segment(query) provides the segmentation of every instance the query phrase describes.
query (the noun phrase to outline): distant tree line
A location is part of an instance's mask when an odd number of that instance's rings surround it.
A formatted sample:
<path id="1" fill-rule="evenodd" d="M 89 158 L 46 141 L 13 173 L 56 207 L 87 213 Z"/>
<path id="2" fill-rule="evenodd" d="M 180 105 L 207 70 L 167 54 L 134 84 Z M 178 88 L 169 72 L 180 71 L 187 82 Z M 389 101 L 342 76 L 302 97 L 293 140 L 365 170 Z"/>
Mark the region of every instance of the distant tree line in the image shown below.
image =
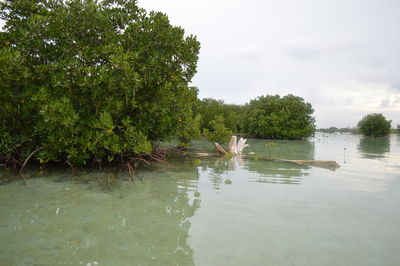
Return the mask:
<path id="1" fill-rule="evenodd" d="M 391 133 L 400 133 L 400 124 L 397 125 L 397 129 L 391 129 L 391 120 L 387 120 L 382 114 L 378 113 L 375 113 L 366 115 L 358 122 L 357 127 L 349 128 L 336 128 L 338 127 L 321 128 L 317 129 L 318 132 L 333 133 L 337 132 L 342 133 L 348 132 L 354 134 L 361 134 L 365 136 L 376 137 L 386 136 Z"/>
<path id="2" fill-rule="evenodd" d="M 327 133 L 333 133 L 337 132 L 342 133 L 346 133 L 359 134 L 360 132 L 358 128 L 356 127 L 351 127 L 353 128 L 348 127 L 344 128 L 330 127 L 328 128 L 319 128 L 315 131 Z"/>
<path id="3" fill-rule="evenodd" d="M 244 105 L 240 105 L 226 104 L 222 101 L 207 98 L 199 101 L 195 112 L 201 117 L 200 130 L 207 133 L 211 131 L 218 132 L 215 128 L 215 124 L 224 125 L 229 132 L 240 133 L 250 137 L 277 139 L 303 139 L 312 136 L 315 130 L 315 120 L 312 115 L 314 111 L 311 104 L 305 102 L 303 98 L 288 94 L 287 96 L 271 95 L 261 96 Z"/>

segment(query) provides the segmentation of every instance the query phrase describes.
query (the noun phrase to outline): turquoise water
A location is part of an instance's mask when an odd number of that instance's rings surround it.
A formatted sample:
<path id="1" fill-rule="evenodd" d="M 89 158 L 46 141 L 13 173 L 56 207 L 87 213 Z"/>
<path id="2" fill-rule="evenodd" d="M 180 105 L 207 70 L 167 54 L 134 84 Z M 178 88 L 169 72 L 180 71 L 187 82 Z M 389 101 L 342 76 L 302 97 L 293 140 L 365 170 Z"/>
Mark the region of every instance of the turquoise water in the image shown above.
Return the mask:
<path id="1" fill-rule="evenodd" d="M 19 181 L 0 186 L 0 265 L 367 265 L 400 265 L 398 250 L 400 243 L 400 135 L 395 135 L 382 139 L 365 139 L 354 134 L 319 134 L 309 141 L 274 141 L 279 144 L 268 151 L 264 140 L 251 139 L 246 152 L 261 157 L 315 160 L 335 160 L 342 166 L 335 171 L 297 164 L 235 158 L 211 158 L 196 162 L 174 162 L 172 167 L 141 170 L 140 174 L 144 182 L 123 181 L 110 188 L 99 184 L 96 179 L 106 180 L 113 172 L 81 172 L 81 178 L 75 178 L 67 171 L 58 172 L 30 173 L 29 187 Z"/>

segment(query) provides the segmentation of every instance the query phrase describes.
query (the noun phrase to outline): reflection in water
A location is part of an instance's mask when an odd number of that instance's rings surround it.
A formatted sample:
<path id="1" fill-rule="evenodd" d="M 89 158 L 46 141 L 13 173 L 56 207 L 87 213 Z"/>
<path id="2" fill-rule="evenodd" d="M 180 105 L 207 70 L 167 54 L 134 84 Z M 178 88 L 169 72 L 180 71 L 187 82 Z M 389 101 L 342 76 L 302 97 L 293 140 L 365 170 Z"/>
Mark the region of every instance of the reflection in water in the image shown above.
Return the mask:
<path id="1" fill-rule="evenodd" d="M 16 182 L 6 186 L 0 186 L 0 216 L 0 230 L 2 241 L 0 248 L 0 265 L 51 265 L 62 264 L 71 265 L 88 264 L 95 262 L 101 265 L 194 265 L 192 248 L 187 244 L 188 232 L 190 225 L 189 218 L 193 216 L 200 205 L 200 201 L 196 196 L 197 170 L 193 166 L 190 170 L 164 173 L 147 173 L 152 177 L 145 179 L 144 183 L 127 183 L 108 192 L 103 191 L 95 183 L 83 184 L 74 184 L 69 181 L 55 182 L 49 178 L 38 178 L 30 180 L 30 187 L 20 185 Z"/>
<path id="2" fill-rule="evenodd" d="M 178 264 L 179 265 L 194 265 L 193 258 L 193 249 L 187 244 L 188 232 L 190 225 L 188 218 L 193 216 L 200 205 L 200 200 L 196 197 L 198 174 L 197 169 L 192 167 L 190 172 L 178 172 L 173 176 L 180 176 L 176 183 L 168 179 L 163 179 L 161 185 L 159 182 L 153 183 L 150 189 L 150 194 L 153 201 L 156 200 L 158 201 L 154 204 L 159 208 L 154 212 L 162 214 L 164 210 L 166 215 L 161 218 L 157 213 L 155 218 L 160 221 L 157 224 L 159 228 L 153 228 L 155 234 L 159 234 L 156 241 L 159 241 L 168 248 L 153 249 L 153 253 L 150 257 L 162 257 L 163 264 L 168 265 Z M 165 231 L 167 226 L 167 234 Z M 192 173 L 194 169 L 195 174 Z M 165 245 L 166 242 L 170 244 Z"/>
<path id="3" fill-rule="evenodd" d="M 314 159 L 315 147 L 314 142 L 304 141 L 277 140 L 276 140 L 272 141 L 278 144 L 276 146 L 271 148 L 271 154 L 272 158 L 286 159 L 297 160 L 310 160 Z M 268 140 L 250 139 L 248 142 L 250 146 L 245 149 L 245 153 L 254 152 L 257 156 L 266 158 L 270 157 L 269 149 L 265 144 L 269 142 Z"/>
<path id="4" fill-rule="evenodd" d="M 291 163 L 282 162 L 266 161 L 262 163 L 258 162 L 253 162 L 249 161 L 245 169 L 251 172 L 258 173 L 258 175 L 254 175 L 249 178 L 249 181 L 253 182 L 266 183 L 291 184 L 301 184 L 301 176 L 307 176 L 309 172 L 305 171 L 311 167 L 304 165 L 299 165 Z"/>
<path id="5" fill-rule="evenodd" d="M 399 134 L 396 134 L 397 138 L 397 142 L 396 140 L 397 146 L 399 146 L 400 148 L 400 133 L 398 133 Z"/>
<path id="6" fill-rule="evenodd" d="M 239 157 L 235 157 L 228 159 L 223 157 L 216 160 L 204 160 L 201 168 L 202 174 L 206 176 L 212 184 L 214 189 L 219 190 L 222 183 L 228 184 L 232 184 L 231 175 L 237 173 L 241 173 L 241 178 L 246 178 L 248 182 L 266 183 L 289 184 L 301 184 L 301 177 L 309 174 L 307 170 L 310 169 L 310 166 L 284 162 L 280 162 L 258 159 L 247 159 Z"/>
<path id="7" fill-rule="evenodd" d="M 274 140 L 277 144 L 270 152 L 268 148 L 265 144 L 269 142 L 268 140 L 256 139 L 248 139 L 249 146 L 245 151 L 245 155 L 249 154 L 256 155 L 251 158 L 234 157 L 229 159 L 223 156 L 215 158 L 203 160 L 201 168 L 202 174 L 206 175 L 212 184 L 214 189 L 219 190 L 222 183 L 232 184 L 231 175 L 236 172 L 241 172 L 242 178 L 246 178 L 249 182 L 288 184 L 300 184 L 302 176 L 308 175 L 308 170 L 311 166 L 304 165 L 300 165 L 292 163 L 271 161 L 264 159 L 269 157 L 282 159 L 313 160 L 315 152 L 315 146 L 313 142 L 305 141 Z"/>
<path id="8" fill-rule="evenodd" d="M 377 137 L 379 138 L 363 137 L 365 138 L 361 138 L 358 147 L 358 149 L 360 153 L 363 158 L 373 159 L 378 158 L 384 158 L 386 153 L 390 152 L 390 138 L 388 137 Z"/>
<path id="9" fill-rule="evenodd" d="M 308 175 L 308 171 L 304 171 L 310 168 L 310 166 L 281 162 L 247 159 L 245 164 L 241 164 L 245 170 L 257 174 L 249 176 L 249 181 L 253 182 L 266 183 L 291 184 L 301 184 L 301 177 Z M 273 158 L 286 159 L 309 160 L 314 160 L 314 151 L 315 147 L 313 142 L 303 141 L 291 141 L 279 140 L 275 141 L 278 145 L 273 148 L 272 155 Z M 249 152 L 254 152 L 260 156 L 270 157 L 265 145 L 259 145 L 265 141 L 263 140 L 254 140 L 249 143 L 254 145 L 249 147 Z"/>
<path id="10" fill-rule="evenodd" d="M 210 160 L 204 160 L 202 161 L 201 170 L 202 174 L 207 173 L 207 177 L 211 183 L 214 189 L 218 190 L 220 189 L 220 185 L 225 182 L 226 179 L 229 179 L 228 174 L 228 169 L 229 165 L 227 162 L 229 161 L 224 157 L 218 157 L 218 158 Z"/>

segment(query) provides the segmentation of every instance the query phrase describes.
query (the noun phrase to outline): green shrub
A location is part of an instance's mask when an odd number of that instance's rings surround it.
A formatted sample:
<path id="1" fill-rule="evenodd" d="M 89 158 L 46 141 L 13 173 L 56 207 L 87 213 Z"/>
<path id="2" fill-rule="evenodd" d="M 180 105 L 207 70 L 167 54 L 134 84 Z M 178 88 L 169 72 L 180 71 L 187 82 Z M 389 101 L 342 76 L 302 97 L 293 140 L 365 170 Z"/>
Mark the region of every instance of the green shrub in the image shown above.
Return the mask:
<path id="1" fill-rule="evenodd" d="M 196 121 L 191 108 L 197 99 L 197 90 L 190 89 L 188 85 L 195 73 L 200 45 L 194 36 L 185 37 L 183 28 L 171 26 L 165 14 L 153 12 L 148 13 L 137 6 L 135 0 L 106 0 L 102 1 L 88 0 L 59 1 L 55 0 L 7 0 L 0 3 L 0 16 L 6 23 L 0 37 L 0 155 L 24 158 L 38 147 L 49 147 L 35 154 L 34 158 L 44 161 L 68 161 L 84 165 L 90 158 L 114 160 L 121 157 L 151 152 L 152 142 L 178 136 L 187 142 L 197 133 L 193 125 Z"/>
<path id="2" fill-rule="evenodd" d="M 212 119 L 209 123 L 212 130 L 204 129 L 203 133 L 207 139 L 211 142 L 217 142 L 221 144 L 228 142 L 231 135 L 232 135 L 232 131 L 231 131 L 225 126 L 224 121 L 224 117 L 221 115 L 217 115 L 213 121 Z"/>
<path id="3" fill-rule="evenodd" d="M 378 113 L 374 113 L 365 116 L 359 121 L 357 126 L 359 127 L 361 133 L 365 136 L 373 136 L 373 137 L 389 135 L 391 126 L 391 121 L 386 119 L 382 114 Z"/>
<path id="4" fill-rule="evenodd" d="M 251 136 L 264 138 L 277 139 L 300 139 L 309 137 L 313 135 L 315 131 L 315 120 L 312 116 L 314 111 L 311 104 L 304 102 L 303 98 L 290 95 L 282 97 L 278 95 L 272 96 L 262 96 L 250 101 L 251 102 L 244 107 L 243 131 Z"/>
<path id="5" fill-rule="evenodd" d="M 224 117 L 224 123 L 227 128 L 233 132 L 240 132 L 240 122 L 242 111 L 241 113 L 242 106 L 238 105 L 223 103 L 225 102 L 221 100 L 217 100 L 209 98 L 205 98 L 201 100 L 196 104 L 196 113 L 201 114 L 200 126 L 203 131 L 205 129 L 212 130 L 210 122 L 215 119 L 216 116 L 221 115 Z"/>

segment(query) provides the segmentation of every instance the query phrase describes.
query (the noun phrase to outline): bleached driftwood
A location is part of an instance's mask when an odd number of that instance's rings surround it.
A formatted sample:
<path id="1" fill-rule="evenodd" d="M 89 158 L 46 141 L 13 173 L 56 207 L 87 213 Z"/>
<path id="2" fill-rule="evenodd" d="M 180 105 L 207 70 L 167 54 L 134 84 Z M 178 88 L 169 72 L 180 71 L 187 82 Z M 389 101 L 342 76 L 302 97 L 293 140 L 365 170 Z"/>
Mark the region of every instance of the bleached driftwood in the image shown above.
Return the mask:
<path id="1" fill-rule="evenodd" d="M 324 168 L 332 170 L 335 170 L 341 166 L 335 161 L 327 160 L 293 160 L 281 159 L 265 158 L 254 156 L 247 155 L 243 155 L 242 158 L 259 160 L 263 160 L 281 162 L 286 162 L 295 163 L 301 165 L 307 165 Z M 237 138 L 236 136 L 232 136 L 228 146 L 228 150 L 231 155 L 241 156 L 244 148 L 250 146 L 247 144 L 245 144 L 247 140 L 242 138 L 236 144 Z M 223 146 L 216 142 L 215 141 L 214 146 L 217 152 L 222 155 L 226 155 L 228 154 L 223 147 Z M 199 153 L 194 156 L 203 157 L 210 157 L 215 155 L 204 153 Z"/>
<path id="2" fill-rule="evenodd" d="M 250 145 L 246 144 L 247 139 L 240 138 L 240 139 L 237 146 L 237 151 L 238 155 L 241 155 L 244 148 L 248 147 Z"/>
<path id="3" fill-rule="evenodd" d="M 236 155 L 241 155 L 244 148 L 250 146 L 247 144 L 245 144 L 247 140 L 242 138 L 240 138 L 239 142 L 237 142 L 237 138 L 236 136 L 232 136 L 228 146 L 228 150 L 231 154 Z"/>
<path id="4" fill-rule="evenodd" d="M 223 145 L 218 144 L 220 143 L 214 142 L 214 146 L 217 152 L 221 154 L 226 155 L 227 153 L 222 146 Z"/>
<path id="5" fill-rule="evenodd" d="M 232 154 L 237 155 L 237 138 L 236 136 L 232 136 L 228 146 L 228 151 Z"/>
<path id="6" fill-rule="evenodd" d="M 237 144 L 237 138 L 236 136 L 232 136 L 230 141 L 228 145 L 228 152 L 226 152 L 224 148 L 219 143 L 215 142 L 214 145 L 215 148 L 217 152 L 221 154 L 225 154 L 229 153 L 233 155 L 241 155 L 244 148 L 250 146 L 244 143 L 248 140 L 241 138 Z"/>

